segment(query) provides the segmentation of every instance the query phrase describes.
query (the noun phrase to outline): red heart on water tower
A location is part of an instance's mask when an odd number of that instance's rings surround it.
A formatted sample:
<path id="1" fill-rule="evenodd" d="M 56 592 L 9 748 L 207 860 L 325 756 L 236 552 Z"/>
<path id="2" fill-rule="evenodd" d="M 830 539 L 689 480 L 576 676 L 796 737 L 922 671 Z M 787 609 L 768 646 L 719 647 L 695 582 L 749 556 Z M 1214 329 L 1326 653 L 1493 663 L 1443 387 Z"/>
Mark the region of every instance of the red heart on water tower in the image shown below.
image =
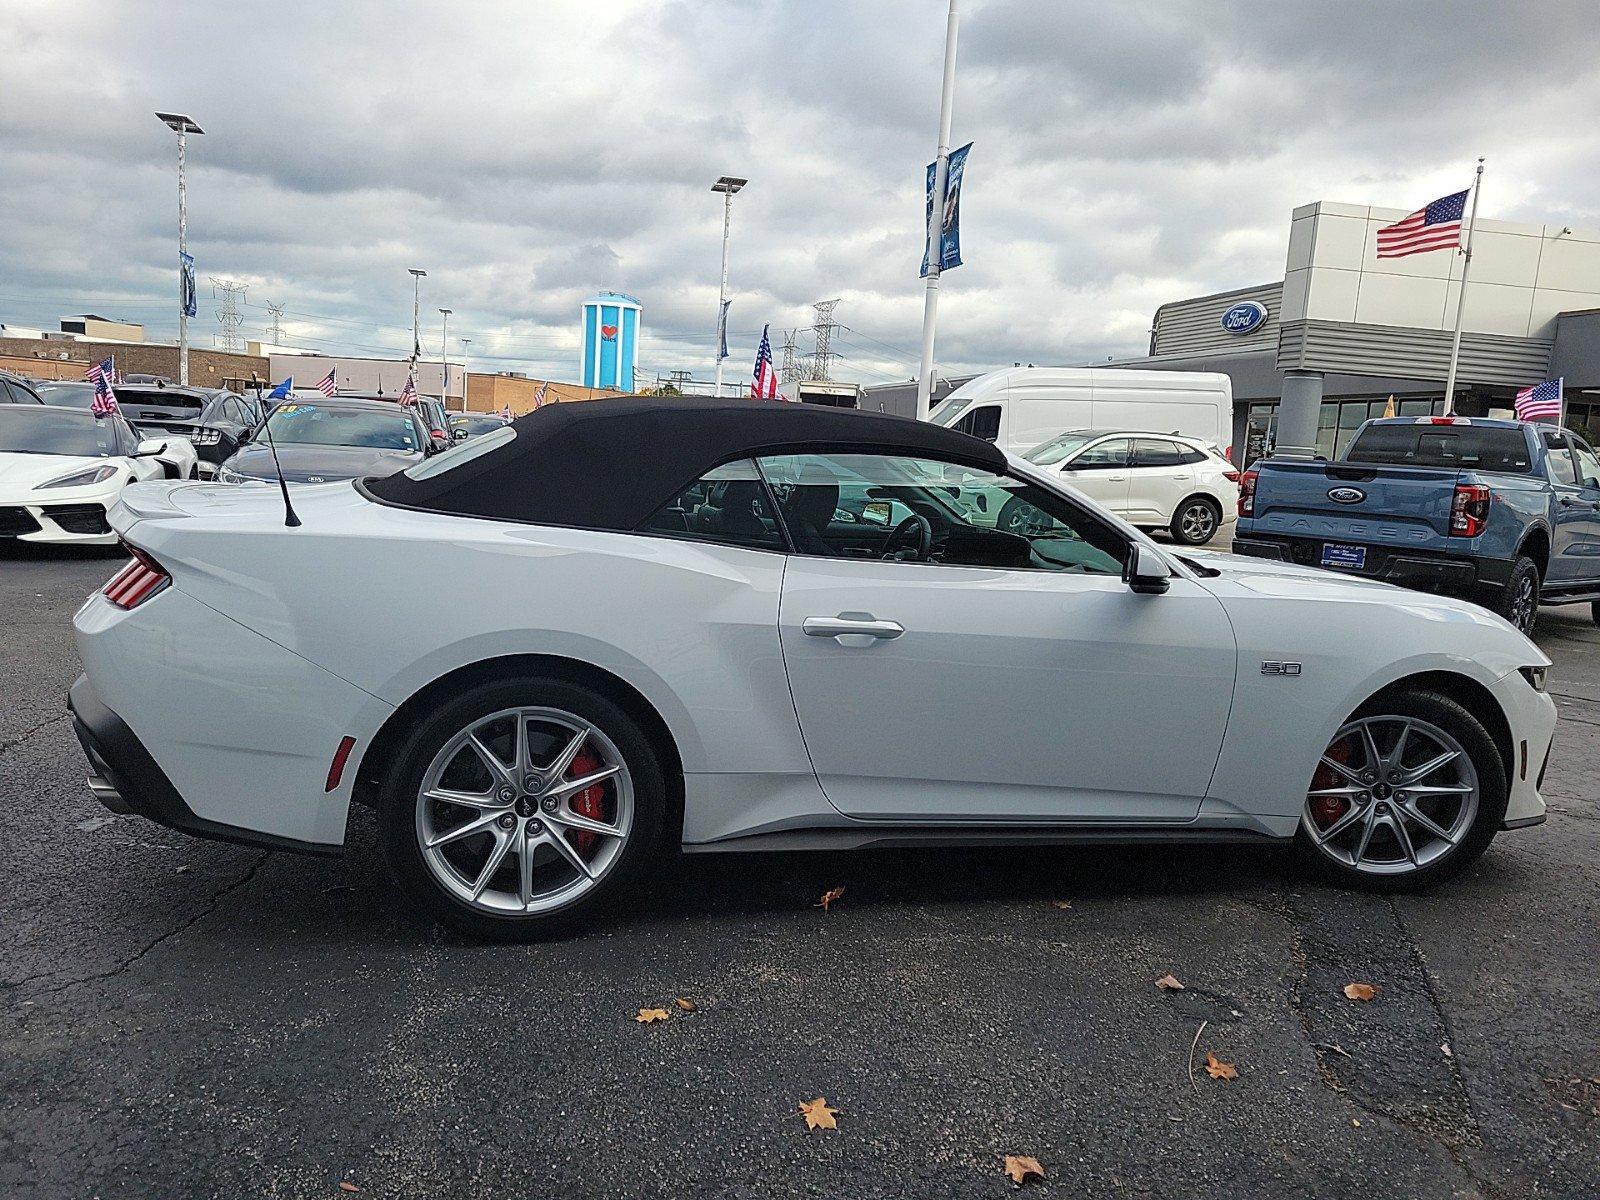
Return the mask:
<path id="1" fill-rule="evenodd" d="M 616 337 L 617 331 L 617 326 L 613 325 L 607 325 L 601 327 L 603 339 L 608 340 L 612 340 Z"/>

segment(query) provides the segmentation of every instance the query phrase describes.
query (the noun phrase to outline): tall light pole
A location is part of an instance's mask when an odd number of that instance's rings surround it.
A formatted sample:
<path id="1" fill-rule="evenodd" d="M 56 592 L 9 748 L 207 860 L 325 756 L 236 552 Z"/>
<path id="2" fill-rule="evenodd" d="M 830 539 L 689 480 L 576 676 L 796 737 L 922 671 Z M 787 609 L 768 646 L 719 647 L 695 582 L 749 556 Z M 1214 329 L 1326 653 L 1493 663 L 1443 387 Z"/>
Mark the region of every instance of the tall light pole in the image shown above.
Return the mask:
<path id="1" fill-rule="evenodd" d="M 448 318 L 454 310 L 447 308 L 439 308 L 442 319 L 441 344 L 442 377 L 441 392 L 441 407 L 447 409 L 448 397 L 448 342 L 447 338 Z"/>
<path id="2" fill-rule="evenodd" d="M 747 184 L 747 179 L 723 176 L 713 185 L 711 190 L 724 194 L 724 225 L 722 241 L 721 270 L 717 316 L 718 342 L 716 349 L 715 394 L 720 398 L 723 372 L 723 343 L 726 337 L 725 310 L 728 279 L 728 255 L 732 196 Z"/>
<path id="3" fill-rule="evenodd" d="M 917 419 L 926 419 L 930 414 L 934 367 L 934 352 L 940 269 L 940 249 L 943 209 L 948 177 L 949 146 L 951 135 L 958 24 L 957 0 L 949 0 L 940 108 L 940 119 L 932 201 L 926 233 L 927 241 L 928 269 L 925 282 L 925 306 L 922 336 L 921 368 L 918 379 Z"/>
<path id="4" fill-rule="evenodd" d="M 185 168 L 186 136 L 190 133 L 203 136 L 204 131 L 187 115 L 157 112 L 157 118 L 178 134 L 178 235 L 180 258 L 179 293 L 179 383 L 185 386 L 189 383 L 188 360 L 188 337 L 187 330 L 189 291 L 186 250 L 186 181 Z"/>
<path id="5" fill-rule="evenodd" d="M 414 306 L 413 321 L 414 345 L 411 363 L 413 378 L 420 358 L 420 330 L 419 326 L 420 310 L 420 279 L 428 274 L 425 270 L 412 268 L 407 270 L 414 278 Z"/>
<path id="6" fill-rule="evenodd" d="M 463 412 L 468 412 L 467 397 L 467 392 L 469 381 L 468 356 L 468 348 L 473 340 L 468 338 L 458 338 L 458 343 L 461 347 L 463 388 Z"/>

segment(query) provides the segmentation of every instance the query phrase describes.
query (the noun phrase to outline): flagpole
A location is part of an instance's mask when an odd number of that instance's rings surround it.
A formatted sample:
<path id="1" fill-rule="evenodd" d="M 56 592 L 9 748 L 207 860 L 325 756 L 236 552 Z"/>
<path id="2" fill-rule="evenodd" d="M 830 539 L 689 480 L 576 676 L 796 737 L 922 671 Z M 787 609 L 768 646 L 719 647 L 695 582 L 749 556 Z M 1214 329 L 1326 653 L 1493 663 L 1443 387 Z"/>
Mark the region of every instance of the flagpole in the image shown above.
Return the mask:
<path id="1" fill-rule="evenodd" d="M 957 0 L 949 0 L 946 41 L 941 92 L 939 132 L 931 203 L 926 234 L 928 268 L 925 280 L 925 305 L 916 414 L 917 419 L 928 419 L 931 408 L 934 368 L 934 350 L 939 288 L 941 239 L 944 198 L 948 181 L 949 147 L 953 118 L 953 100 L 959 13 Z"/>
<path id="2" fill-rule="evenodd" d="M 1458 295 L 1458 302 L 1444 400 L 1444 415 L 1449 416 L 1454 414 L 1454 390 L 1457 373 L 1464 308 L 1464 301 L 1472 252 L 1472 242 L 1485 159 L 1480 156 L 1477 161 L 1471 208 L 1468 221 L 1462 275 Z"/>

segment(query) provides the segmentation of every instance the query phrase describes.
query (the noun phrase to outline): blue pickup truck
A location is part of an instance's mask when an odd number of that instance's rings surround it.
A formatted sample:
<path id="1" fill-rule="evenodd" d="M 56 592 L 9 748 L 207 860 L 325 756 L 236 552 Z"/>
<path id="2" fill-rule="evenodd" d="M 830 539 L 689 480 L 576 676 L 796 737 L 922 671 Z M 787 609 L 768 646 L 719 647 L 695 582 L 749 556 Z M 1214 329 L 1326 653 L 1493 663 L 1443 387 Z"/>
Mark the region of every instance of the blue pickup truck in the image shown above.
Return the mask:
<path id="1" fill-rule="evenodd" d="M 1580 436 L 1555 426 L 1496 419 L 1425 417 L 1373 419 L 1363 424 L 1341 460 L 1261 459 L 1242 478 L 1234 552 L 1285 560 L 1476 599 L 1528 633 L 1539 605 L 1589 601 L 1593 618 L 1600 624 L 1600 458 Z"/>

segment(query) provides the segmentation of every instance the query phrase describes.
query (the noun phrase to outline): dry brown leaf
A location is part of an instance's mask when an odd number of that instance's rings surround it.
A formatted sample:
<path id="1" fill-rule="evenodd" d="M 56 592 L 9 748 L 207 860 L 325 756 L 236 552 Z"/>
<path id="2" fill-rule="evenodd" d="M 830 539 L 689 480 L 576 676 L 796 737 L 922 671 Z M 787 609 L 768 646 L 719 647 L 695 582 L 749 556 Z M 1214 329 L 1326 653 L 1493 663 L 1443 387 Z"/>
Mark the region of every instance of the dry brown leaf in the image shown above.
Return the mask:
<path id="1" fill-rule="evenodd" d="M 1208 1051 L 1206 1056 L 1205 1069 L 1210 1077 L 1214 1080 L 1236 1080 L 1238 1074 L 1234 1065 L 1218 1059 L 1214 1053 Z"/>
<path id="2" fill-rule="evenodd" d="M 1058 900 L 1053 902 L 1055 908 L 1066 910 L 1070 910 L 1073 902 L 1069 901 Z"/>
<path id="3" fill-rule="evenodd" d="M 361 1190 L 358 1186 L 348 1181 L 341 1181 L 338 1186 L 341 1191 L 348 1193 L 357 1193 Z"/>
<path id="4" fill-rule="evenodd" d="M 808 1129 L 837 1129 L 836 1115 L 842 1110 L 830 1108 L 824 1098 L 819 1097 L 811 1101 L 799 1102 L 798 1109 L 805 1119 Z"/>
<path id="5" fill-rule="evenodd" d="M 1003 1171 L 1017 1185 L 1023 1185 L 1030 1177 L 1045 1178 L 1044 1170 L 1036 1158 L 1028 1156 L 1005 1155 Z"/>
<path id="6" fill-rule="evenodd" d="M 662 1021 L 669 1019 L 669 1012 L 663 1008 L 647 1008 L 641 1007 L 635 1019 L 639 1023 L 645 1024 Z"/>
<path id="7" fill-rule="evenodd" d="M 1173 975 L 1169 973 L 1159 978 L 1155 981 L 1155 985 L 1158 989 L 1165 990 L 1174 990 L 1178 991 L 1185 990 L 1185 986 Z"/>
<path id="8" fill-rule="evenodd" d="M 677 997 L 674 1002 L 679 1009 L 685 1012 L 695 1012 L 698 1006 L 692 1001 L 683 997 Z"/>
<path id="9" fill-rule="evenodd" d="M 1360 982 L 1353 982 L 1344 986 L 1343 993 L 1348 1000 L 1366 1002 L 1373 1000 L 1379 993 L 1380 989 L 1368 983 Z"/>
<path id="10" fill-rule="evenodd" d="M 826 891 L 821 897 L 818 906 L 822 908 L 826 913 L 829 909 L 831 904 L 841 898 L 845 891 L 845 887 L 838 887 Z"/>

